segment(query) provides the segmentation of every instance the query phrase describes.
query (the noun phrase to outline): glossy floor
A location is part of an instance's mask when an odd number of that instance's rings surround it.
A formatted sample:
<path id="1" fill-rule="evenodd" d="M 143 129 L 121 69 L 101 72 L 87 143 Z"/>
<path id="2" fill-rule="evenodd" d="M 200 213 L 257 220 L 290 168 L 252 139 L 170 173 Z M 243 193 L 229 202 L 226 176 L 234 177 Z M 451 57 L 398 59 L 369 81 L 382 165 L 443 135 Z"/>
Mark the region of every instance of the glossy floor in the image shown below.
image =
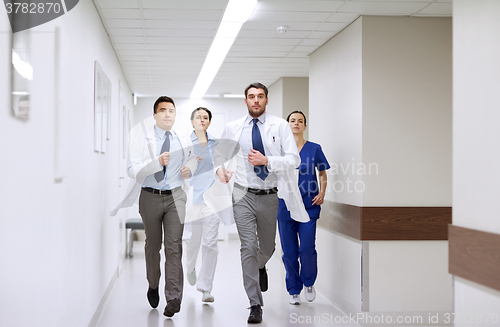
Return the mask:
<path id="1" fill-rule="evenodd" d="M 243 287 L 239 253 L 239 241 L 234 239 L 229 241 L 219 241 L 219 256 L 212 294 L 215 298 L 215 302 L 208 304 L 201 302 L 202 293 L 198 292 L 195 287 L 188 284 L 185 276 L 183 301 L 180 312 L 169 318 L 165 317 L 163 313 L 166 303 L 162 290 L 164 285 L 160 286 L 161 301 L 157 309 L 153 309 L 149 306 L 146 296 L 148 286 L 145 276 L 144 249 L 144 242 L 135 241 L 133 258 L 125 260 L 122 270 L 118 278 L 100 317 L 98 327 L 135 327 L 139 326 L 152 327 L 164 326 L 189 327 L 229 327 L 248 326 L 247 322 L 249 304 Z M 341 324 L 335 323 L 335 318 L 339 319 L 345 315 L 325 298 L 319 290 L 315 301 L 309 304 L 301 293 L 302 305 L 291 305 L 287 302 L 289 297 L 284 284 L 285 272 L 279 254 L 275 253 L 268 263 L 269 290 L 264 293 L 263 322 L 255 326 L 332 326 L 353 327 L 359 325 L 353 324 Z"/>

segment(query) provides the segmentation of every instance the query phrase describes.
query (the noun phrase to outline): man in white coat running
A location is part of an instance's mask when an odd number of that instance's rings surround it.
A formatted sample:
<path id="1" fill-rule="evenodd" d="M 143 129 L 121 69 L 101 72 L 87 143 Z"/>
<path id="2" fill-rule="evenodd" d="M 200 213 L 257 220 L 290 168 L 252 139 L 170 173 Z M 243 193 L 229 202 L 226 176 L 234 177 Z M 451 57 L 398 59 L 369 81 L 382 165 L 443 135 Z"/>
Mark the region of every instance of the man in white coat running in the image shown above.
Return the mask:
<path id="1" fill-rule="evenodd" d="M 254 83 L 245 88 L 245 103 L 248 109 L 248 114 L 238 120 L 228 123 L 221 138 L 238 142 L 241 149 L 236 156 L 224 165 L 216 166 L 216 173 L 221 182 L 229 184 L 232 191 L 234 216 L 241 244 L 241 261 L 244 285 L 251 307 L 247 323 L 260 323 L 262 319 L 263 292 L 267 291 L 268 287 L 266 264 L 275 250 L 275 238 L 277 221 L 278 197 L 284 200 L 291 213 L 293 219 L 306 222 L 309 218 L 301 200 L 298 186 L 298 168 L 300 159 L 293 134 L 288 123 L 284 119 L 265 113 L 268 102 L 268 88 L 260 83 Z M 214 155 L 214 162 L 225 162 L 223 153 Z"/>
<path id="2" fill-rule="evenodd" d="M 132 179 L 125 198 L 109 213 L 114 216 L 120 208 L 131 206 L 139 195 L 139 211 L 144 224 L 146 238 L 145 249 L 146 271 L 149 287 L 147 293 L 148 302 L 154 309 L 159 305 L 160 263 L 160 252 L 163 238 L 165 258 L 165 296 L 167 303 L 164 312 L 164 316 L 171 317 L 180 310 L 183 292 L 182 243 L 182 238 L 186 209 L 186 196 L 189 186 L 184 180 L 190 176 L 197 169 L 197 162 L 189 135 L 173 128 L 175 122 L 176 110 L 173 98 L 165 96 L 160 96 L 153 105 L 153 116 L 155 123 L 147 126 L 144 122 L 131 134 L 129 158 L 127 172 Z"/>

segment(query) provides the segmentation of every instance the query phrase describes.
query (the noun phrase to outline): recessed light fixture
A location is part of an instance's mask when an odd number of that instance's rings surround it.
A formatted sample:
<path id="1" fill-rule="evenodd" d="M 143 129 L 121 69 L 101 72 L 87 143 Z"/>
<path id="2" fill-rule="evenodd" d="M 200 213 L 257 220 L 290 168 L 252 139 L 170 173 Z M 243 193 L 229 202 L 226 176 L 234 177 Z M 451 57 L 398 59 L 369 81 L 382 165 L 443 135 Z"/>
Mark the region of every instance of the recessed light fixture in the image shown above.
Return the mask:
<path id="1" fill-rule="evenodd" d="M 287 32 L 289 27 L 284 25 L 282 26 L 278 26 L 277 29 L 278 33 L 282 34 Z"/>
<path id="2" fill-rule="evenodd" d="M 230 0 L 225 10 L 222 20 L 204 63 L 195 85 L 191 93 L 190 98 L 202 98 L 205 94 L 216 75 L 226 56 L 238 34 L 242 26 L 252 14 L 258 2 L 257 0 Z"/>

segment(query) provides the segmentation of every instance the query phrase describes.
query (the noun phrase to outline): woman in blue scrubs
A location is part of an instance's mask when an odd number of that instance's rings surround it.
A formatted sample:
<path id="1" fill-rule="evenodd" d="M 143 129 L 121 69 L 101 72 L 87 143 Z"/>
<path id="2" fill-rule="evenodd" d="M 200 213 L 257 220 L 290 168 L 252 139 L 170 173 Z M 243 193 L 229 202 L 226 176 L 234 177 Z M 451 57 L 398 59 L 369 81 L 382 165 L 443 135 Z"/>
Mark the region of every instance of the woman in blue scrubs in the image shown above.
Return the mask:
<path id="1" fill-rule="evenodd" d="M 290 295 L 289 304 L 297 305 L 301 303 L 300 294 L 305 286 L 305 297 L 307 301 L 312 302 L 316 296 L 314 285 L 317 275 L 317 254 L 315 246 L 316 224 L 324 200 L 327 183 L 327 176 L 326 171 L 330 166 L 319 144 L 304 140 L 303 134 L 306 128 L 306 116 L 300 111 L 294 111 L 287 118 L 293 133 L 301 159 L 301 163 L 299 167 L 299 187 L 304 204 L 310 218 L 310 222 L 304 223 L 298 222 L 292 219 L 284 201 L 280 199 L 278 213 L 278 226 L 283 254 L 282 258 L 286 271 L 286 287 Z M 319 184 L 316 172 L 318 170 Z"/>

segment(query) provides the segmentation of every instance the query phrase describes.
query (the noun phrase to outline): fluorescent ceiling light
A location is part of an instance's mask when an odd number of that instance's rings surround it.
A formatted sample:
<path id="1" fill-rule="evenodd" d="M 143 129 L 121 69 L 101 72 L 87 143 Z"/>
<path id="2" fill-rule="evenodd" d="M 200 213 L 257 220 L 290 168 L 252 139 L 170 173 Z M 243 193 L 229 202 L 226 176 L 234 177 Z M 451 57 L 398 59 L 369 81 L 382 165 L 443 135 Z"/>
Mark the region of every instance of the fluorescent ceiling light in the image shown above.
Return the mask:
<path id="1" fill-rule="evenodd" d="M 245 95 L 243 94 L 224 94 L 223 97 L 226 98 L 245 98 Z"/>
<path id="2" fill-rule="evenodd" d="M 202 98 L 205 94 L 216 75 L 226 56 L 238 34 L 242 26 L 252 14 L 258 2 L 257 0 L 230 0 L 225 10 L 222 20 L 204 63 L 190 96 L 192 98 Z"/>
<path id="3" fill-rule="evenodd" d="M 23 61 L 17 53 L 13 50 L 12 51 L 12 63 L 16 71 L 24 78 L 28 80 L 33 80 L 33 67 L 27 62 Z"/>

